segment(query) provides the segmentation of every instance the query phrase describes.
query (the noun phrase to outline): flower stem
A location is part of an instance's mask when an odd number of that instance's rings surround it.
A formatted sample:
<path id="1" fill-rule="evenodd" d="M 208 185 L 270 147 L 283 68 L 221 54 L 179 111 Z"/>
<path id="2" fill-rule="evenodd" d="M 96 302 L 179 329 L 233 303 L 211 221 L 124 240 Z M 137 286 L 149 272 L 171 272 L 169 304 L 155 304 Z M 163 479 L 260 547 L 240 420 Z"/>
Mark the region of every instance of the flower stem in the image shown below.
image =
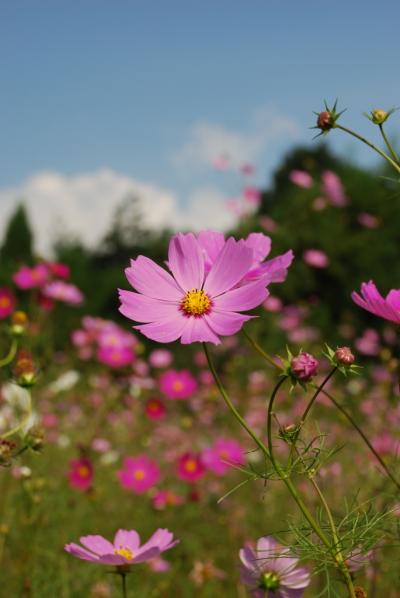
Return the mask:
<path id="1" fill-rule="evenodd" d="M 0 367 L 3 367 L 9 364 L 14 358 L 16 354 L 18 346 L 18 340 L 14 338 L 12 342 L 8 353 L 4 358 L 0 360 Z"/>
<path id="2" fill-rule="evenodd" d="M 391 155 L 395 161 L 396 163 L 400 164 L 400 160 L 398 156 L 388 138 L 384 130 L 383 125 L 384 124 L 379 124 L 379 128 L 384 141 Z"/>
<path id="3" fill-rule="evenodd" d="M 251 437 L 264 454 L 269 458 L 270 458 L 269 452 L 267 448 L 261 440 L 257 436 L 254 432 L 248 425 L 231 401 L 219 377 L 214 365 L 209 351 L 206 343 L 203 343 L 203 347 L 207 360 L 210 370 L 214 378 L 216 384 L 227 406 L 232 413 L 241 425 Z"/>
<path id="4" fill-rule="evenodd" d="M 331 394 L 324 390 L 323 389 L 323 393 L 347 419 L 359 434 L 382 467 L 387 475 L 400 491 L 400 483 L 395 477 L 390 470 L 382 458 L 373 446 L 366 435 L 354 419 L 340 404 Z"/>
<path id="5" fill-rule="evenodd" d="M 303 414 L 300 422 L 300 426 L 303 426 L 310 411 L 315 401 L 320 393 L 331 378 L 335 373 L 338 367 L 334 367 L 318 387 L 315 392 L 308 404 Z"/>
<path id="6" fill-rule="evenodd" d="M 353 417 L 348 413 L 332 395 L 323 389 L 321 391 L 335 406 L 345 417 L 357 432 L 380 464 L 389 478 L 400 491 L 400 482 L 395 477 L 374 447 L 373 446 L 366 435 L 361 428 L 355 421 Z M 277 363 L 259 346 L 257 342 L 252 339 L 248 333 L 244 331 L 246 337 L 255 349 L 266 361 L 277 369 L 282 370 L 283 368 Z"/>
<path id="7" fill-rule="evenodd" d="M 335 124 L 334 127 L 343 131 L 358 139 L 360 141 L 378 153 L 382 157 L 400 174 L 400 165 L 398 164 L 389 156 L 382 150 L 362 136 L 348 128 L 338 124 Z"/>
<path id="8" fill-rule="evenodd" d="M 122 572 L 120 573 L 122 584 L 122 596 L 123 598 L 127 598 L 127 594 L 126 579 L 126 573 Z"/>

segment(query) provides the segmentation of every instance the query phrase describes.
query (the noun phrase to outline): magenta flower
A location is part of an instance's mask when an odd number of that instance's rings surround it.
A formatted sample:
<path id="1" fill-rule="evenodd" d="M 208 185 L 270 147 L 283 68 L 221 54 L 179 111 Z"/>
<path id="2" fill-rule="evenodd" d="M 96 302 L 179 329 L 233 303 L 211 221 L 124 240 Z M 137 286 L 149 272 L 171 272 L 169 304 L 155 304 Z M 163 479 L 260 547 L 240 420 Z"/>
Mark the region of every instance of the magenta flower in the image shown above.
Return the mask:
<path id="1" fill-rule="evenodd" d="M 243 465 L 245 462 L 244 450 L 236 440 L 227 438 L 219 438 L 214 444 L 214 445 L 202 451 L 202 460 L 205 466 L 216 474 L 219 475 L 224 475 L 232 466 Z"/>
<path id="2" fill-rule="evenodd" d="M 27 266 L 23 266 L 12 276 L 13 280 L 17 287 L 23 290 L 29 290 L 29 289 L 41 287 L 47 282 L 49 273 L 47 267 L 42 263 L 41 263 L 31 268 Z"/>
<path id="3" fill-rule="evenodd" d="M 373 281 L 369 281 L 368 283 L 361 283 L 361 296 L 354 291 L 351 295 L 352 299 L 357 305 L 374 314 L 387 320 L 400 324 L 400 289 L 390 291 L 384 299 L 377 289 Z"/>
<path id="4" fill-rule="evenodd" d="M 205 472 L 205 468 L 200 456 L 194 453 L 189 452 L 184 454 L 179 458 L 178 462 L 177 471 L 178 477 L 185 481 L 190 483 L 194 483 L 204 476 Z"/>
<path id="5" fill-rule="evenodd" d="M 188 370 L 169 370 L 160 375 L 159 384 L 160 391 L 170 399 L 179 400 L 186 399 L 192 396 L 197 391 L 198 385 L 196 380 Z"/>
<path id="6" fill-rule="evenodd" d="M 47 265 L 52 275 L 56 276 L 55 277 L 67 280 L 70 278 L 70 270 L 69 266 L 63 263 L 57 262 L 48 262 Z"/>
<path id="7" fill-rule="evenodd" d="M 67 283 L 61 280 L 56 280 L 58 281 L 53 281 L 46 284 L 43 289 L 43 295 L 51 299 L 63 302 L 72 305 L 76 306 L 81 304 L 83 300 L 83 295 L 79 289 L 74 285 L 70 283 Z"/>
<path id="8" fill-rule="evenodd" d="M 13 293 L 7 288 L 0 288 L 0 319 L 6 318 L 14 311 L 16 304 L 16 299 Z"/>
<path id="9" fill-rule="evenodd" d="M 117 473 L 121 486 L 126 490 L 130 490 L 137 494 L 142 494 L 155 485 L 156 485 L 160 478 L 160 471 L 157 463 L 149 458 L 145 455 L 140 455 L 136 457 L 125 457 L 123 461 L 123 467 Z"/>
<path id="10" fill-rule="evenodd" d="M 99 362 L 103 363 L 107 365 L 112 368 L 117 368 L 126 366 L 130 364 L 135 360 L 136 356 L 132 348 L 123 345 L 114 347 L 108 346 L 100 346 L 97 351 L 96 356 Z"/>
<path id="11" fill-rule="evenodd" d="M 86 458 L 82 457 L 71 461 L 68 476 L 69 482 L 71 486 L 76 489 L 84 492 L 90 489 L 92 485 L 93 481 L 94 474 L 93 470 L 93 466 L 90 460 Z"/>
<path id="12" fill-rule="evenodd" d="M 83 560 L 106 565 L 125 566 L 140 563 L 158 557 L 161 553 L 174 547 L 180 540 L 173 540 L 173 534 L 166 529 L 158 529 L 150 538 L 146 543 L 140 546 L 140 538 L 138 533 L 134 530 L 126 530 L 120 529 L 117 532 L 112 543 L 99 535 L 94 535 L 84 536 L 79 539 L 82 546 L 74 543 L 66 544 L 64 548 L 69 553 Z"/>
<path id="13" fill-rule="evenodd" d="M 192 233 L 175 235 L 169 243 L 168 263 L 172 275 L 151 260 L 143 256 L 131 261 L 131 266 L 125 270 L 129 282 L 138 292 L 120 290 L 121 312 L 127 317 L 142 323 L 134 327 L 150 339 L 160 342 L 170 342 L 180 339 L 182 344 L 197 342 L 209 342 L 220 345 L 219 336 L 229 336 L 235 334 L 251 316 L 239 313 L 259 306 L 268 296 L 266 276 L 240 286 L 255 261 L 254 252 L 243 240 L 237 241 L 230 237 L 223 245 L 208 272 L 205 266 L 205 253 L 199 240 Z"/>
<path id="14" fill-rule="evenodd" d="M 145 411 L 150 420 L 157 420 L 161 419 L 165 416 L 166 412 L 166 408 L 163 402 L 156 398 L 150 398 L 146 403 L 145 407 Z"/>
<path id="15" fill-rule="evenodd" d="M 251 594 L 256 598 L 301 598 L 305 589 L 310 583 L 310 576 L 306 568 L 297 568 L 298 559 L 291 557 L 289 548 L 282 547 L 271 537 L 266 536 L 258 539 L 256 551 L 247 546 L 240 550 L 241 570 L 241 582 L 250 587 Z"/>

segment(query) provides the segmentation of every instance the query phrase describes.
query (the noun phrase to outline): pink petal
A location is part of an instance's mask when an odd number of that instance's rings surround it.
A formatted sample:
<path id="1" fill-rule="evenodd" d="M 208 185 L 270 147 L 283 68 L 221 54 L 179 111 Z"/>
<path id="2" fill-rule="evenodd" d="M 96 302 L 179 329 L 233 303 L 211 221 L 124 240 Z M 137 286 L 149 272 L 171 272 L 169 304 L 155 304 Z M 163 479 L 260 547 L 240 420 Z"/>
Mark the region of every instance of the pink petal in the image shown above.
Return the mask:
<path id="1" fill-rule="evenodd" d="M 114 548 L 111 542 L 99 535 L 90 535 L 86 536 L 80 537 L 80 541 L 83 546 L 94 553 L 98 555 L 102 555 L 111 552 L 113 552 Z"/>
<path id="2" fill-rule="evenodd" d="M 234 334 L 239 331 L 245 322 L 253 318 L 253 316 L 246 315 L 230 312 L 218 312 L 214 310 L 208 315 L 204 316 L 211 329 L 218 335 L 229 336 Z"/>
<path id="3" fill-rule="evenodd" d="M 83 560 L 85 560 L 93 562 L 97 562 L 98 558 L 97 556 L 86 550 L 78 545 L 74 543 L 71 543 L 66 545 L 65 544 L 64 548 L 67 552 Z"/>
<path id="4" fill-rule="evenodd" d="M 114 548 L 127 548 L 134 552 L 136 551 L 140 545 L 140 538 L 138 533 L 134 530 L 127 530 L 121 529 L 117 531 L 114 540 Z"/>
<path id="5" fill-rule="evenodd" d="M 102 564 L 119 566 L 120 565 L 125 565 L 131 562 L 122 556 L 117 554 L 111 553 L 113 554 L 106 554 L 99 557 L 97 562 L 101 563 Z"/>
<path id="6" fill-rule="evenodd" d="M 158 321 L 153 323 L 149 323 L 136 326 L 134 328 L 138 330 L 148 338 L 155 341 L 166 343 L 176 341 L 181 335 L 187 322 L 187 317 L 186 317 L 178 311 L 175 317 L 168 319 Z"/>
<path id="7" fill-rule="evenodd" d="M 193 233 L 185 234 L 180 233 L 171 239 L 169 246 L 168 259 L 169 266 L 176 280 L 184 292 L 197 288 L 201 289 L 204 281 L 204 258 L 203 253 Z"/>
<path id="8" fill-rule="evenodd" d="M 143 562 L 150 559 L 157 557 L 160 553 L 160 549 L 157 547 L 151 547 L 145 550 L 143 550 L 143 546 L 136 554 L 132 562 L 137 563 Z"/>
<path id="9" fill-rule="evenodd" d="M 119 290 L 119 295 L 121 302 L 119 310 L 123 315 L 135 321 L 147 323 L 174 317 L 179 310 L 179 302 L 164 301 L 129 291 Z"/>
<path id="10" fill-rule="evenodd" d="M 268 296 L 269 292 L 265 287 L 265 282 L 256 281 L 244 285 L 240 287 L 226 292 L 213 300 L 215 309 L 233 312 L 249 310 L 254 308 L 262 303 Z"/>
<path id="11" fill-rule="evenodd" d="M 215 297 L 232 288 L 241 280 L 250 269 L 253 259 L 253 251 L 245 246 L 244 241 L 237 242 L 231 236 L 225 244 L 215 263 L 213 265 L 207 277 L 204 285 L 204 289 L 210 296 Z"/>
<path id="12" fill-rule="evenodd" d="M 204 251 L 206 256 L 206 266 L 210 270 L 211 265 L 215 262 L 225 243 L 224 233 L 216 231 L 204 230 L 206 231 L 201 231 L 198 235 L 198 241 L 201 247 Z"/>
<path id="13" fill-rule="evenodd" d="M 394 290 L 396 289 L 392 289 L 388 294 L 386 298 L 387 303 L 395 310 L 399 312 L 399 318 L 400 316 L 400 289 Z"/>
<path id="14" fill-rule="evenodd" d="M 179 301 L 182 296 L 182 291 L 171 275 L 155 263 L 155 262 L 144 256 L 140 256 L 135 260 L 131 260 L 131 266 L 125 269 L 126 276 L 129 282 L 138 292 L 155 299 L 159 299 L 171 301 Z"/>
<path id="15" fill-rule="evenodd" d="M 247 247 L 253 250 L 254 256 L 254 261 L 259 262 L 263 261 L 267 257 L 270 252 L 271 248 L 271 238 L 266 235 L 262 233 L 250 233 L 245 241 Z"/>
<path id="16" fill-rule="evenodd" d="M 266 276 L 266 284 L 269 284 L 271 282 L 275 283 L 282 282 L 286 279 L 287 275 L 287 270 L 291 264 L 294 258 L 294 254 L 292 250 L 290 250 L 285 253 L 269 260 L 263 264 L 260 265 L 260 273 L 263 277 Z"/>
<path id="17" fill-rule="evenodd" d="M 210 342 L 216 345 L 220 344 L 220 339 L 216 336 L 207 323 L 203 317 L 195 318 L 197 317 L 188 317 L 186 325 L 182 333 L 181 340 L 181 344 L 190 344 L 194 342 Z"/>

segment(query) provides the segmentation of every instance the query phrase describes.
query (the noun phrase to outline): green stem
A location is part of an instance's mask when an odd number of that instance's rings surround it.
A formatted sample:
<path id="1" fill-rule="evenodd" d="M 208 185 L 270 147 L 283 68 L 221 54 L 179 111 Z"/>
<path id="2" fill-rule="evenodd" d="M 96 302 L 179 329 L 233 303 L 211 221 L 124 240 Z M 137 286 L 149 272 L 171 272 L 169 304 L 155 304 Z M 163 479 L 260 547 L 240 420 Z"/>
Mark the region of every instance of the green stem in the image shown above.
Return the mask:
<path id="1" fill-rule="evenodd" d="M 352 579 L 350 573 L 343 557 L 341 545 L 333 517 L 329 506 L 323 494 L 314 478 L 310 475 L 308 476 L 315 489 L 327 515 L 335 545 L 335 558 L 346 582 L 350 597 L 355 598 L 356 596 Z"/>
<path id="2" fill-rule="evenodd" d="M 0 361 L 0 367 L 3 367 L 9 364 L 14 358 L 16 354 L 18 346 L 18 340 L 14 338 L 12 341 L 8 354 L 2 359 Z"/>
<path id="3" fill-rule="evenodd" d="M 10 430 L 0 435 L 0 438 L 4 439 L 13 435 L 14 435 L 22 429 L 26 424 L 29 420 L 32 414 L 32 403 L 31 394 L 29 390 L 28 392 L 27 390 L 29 399 L 28 400 L 28 406 L 26 414 L 24 416 L 19 423 Z"/>
<path id="4" fill-rule="evenodd" d="M 310 411 L 315 401 L 320 393 L 331 378 L 335 373 L 337 369 L 336 365 L 326 377 L 318 387 L 308 404 L 302 416 L 300 423 L 301 426 L 303 426 Z"/>
<path id="5" fill-rule="evenodd" d="M 121 578 L 122 582 L 122 594 L 123 598 L 127 598 L 127 594 L 126 579 L 126 573 L 120 573 Z"/>
<path id="6" fill-rule="evenodd" d="M 340 404 L 333 396 L 323 389 L 321 392 L 326 396 L 345 417 L 358 433 L 369 449 L 380 464 L 389 478 L 400 491 L 400 483 L 394 476 L 382 458 L 373 446 L 366 435 L 352 417 Z M 276 368 L 282 371 L 283 368 L 277 363 L 249 336 L 247 332 L 244 331 L 246 337 L 255 349 L 265 360 Z"/>
<path id="7" fill-rule="evenodd" d="M 382 157 L 400 174 L 400 165 L 398 164 L 389 156 L 382 150 L 362 136 L 348 128 L 338 124 L 335 124 L 334 127 L 343 131 L 358 139 L 360 141 L 378 153 Z"/>
<path id="8" fill-rule="evenodd" d="M 379 128 L 384 141 L 389 151 L 396 163 L 400 163 L 399 157 L 397 155 L 384 130 L 383 125 L 384 124 L 379 124 Z"/>
<path id="9" fill-rule="evenodd" d="M 400 491 L 400 483 L 395 477 L 390 470 L 382 458 L 373 446 L 366 435 L 354 419 L 340 404 L 331 394 L 324 390 L 323 389 L 323 393 L 347 419 L 359 434 L 382 467 L 387 475 Z"/>
<path id="10" fill-rule="evenodd" d="M 210 370 L 214 378 L 216 384 L 227 406 L 241 425 L 251 437 L 264 454 L 269 458 L 269 453 L 267 448 L 261 440 L 257 436 L 254 432 L 248 425 L 231 401 L 217 373 L 207 346 L 206 343 L 203 343 L 203 347 L 207 360 Z"/>

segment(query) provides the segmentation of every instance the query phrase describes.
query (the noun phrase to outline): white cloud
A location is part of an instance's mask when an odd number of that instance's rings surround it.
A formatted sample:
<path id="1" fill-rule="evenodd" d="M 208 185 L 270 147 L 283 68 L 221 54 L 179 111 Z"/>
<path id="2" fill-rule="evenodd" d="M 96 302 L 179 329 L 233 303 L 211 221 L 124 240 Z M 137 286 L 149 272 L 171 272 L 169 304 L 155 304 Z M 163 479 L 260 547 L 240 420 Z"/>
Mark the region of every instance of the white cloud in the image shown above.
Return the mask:
<path id="1" fill-rule="evenodd" d="M 169 226 L 175 229 L 191 229 L 196 230 L 202 227 L 223 228 L 232 224 L 233 217 L 226 209 L 224 203 L 226 199 L 218 190 L 211 188 L 198 189 L 190 196 L 186 206 L 180 206 L 177 194 L 153 184 L 143 182 L 109 169 L 102 169 L 93 172 L 68 176 L 55 172 L 41 172 L 27 179 L 19 187 L 0 189 L 0 207 L 2 215 L 0 227 L 0 238 L 10 216 L 15 209 L 18 200 L 22 200 L 27 208 L 35 236 L 36 250 L 41 253 L 48 254 L 53 241 L 62 235 L 75 235 L 88 245 L 92 246 L 98 243 L 109 227 L 113 213 L 122 200 L 129 195 L 137 196 L 143 217 L 143 222 L 152 229 L 159 229 L 165 226 Z"/>
<path id="2" fill-rule="evenodd" d="M 291 117 L 284 115 L 272 106 L 268 105 L 255 111 L 251 117 L 247 128 L 244 132 L 230 129 L 222 125 L 205 121 L 196 123 L 190 128 L 188 140 L 183 147 L 173 154 L 172 161 L 177 167 L 185 167 L 190 166 L 195 167 L 208 166 L 217 158 L 222 155 L 227 156 L 235 166 L 248 162 L 256 162 L 261 155 L 275 143 L 284 139 L 294 140 L 299 134 L 299 128 L 297 124 Z"/>

